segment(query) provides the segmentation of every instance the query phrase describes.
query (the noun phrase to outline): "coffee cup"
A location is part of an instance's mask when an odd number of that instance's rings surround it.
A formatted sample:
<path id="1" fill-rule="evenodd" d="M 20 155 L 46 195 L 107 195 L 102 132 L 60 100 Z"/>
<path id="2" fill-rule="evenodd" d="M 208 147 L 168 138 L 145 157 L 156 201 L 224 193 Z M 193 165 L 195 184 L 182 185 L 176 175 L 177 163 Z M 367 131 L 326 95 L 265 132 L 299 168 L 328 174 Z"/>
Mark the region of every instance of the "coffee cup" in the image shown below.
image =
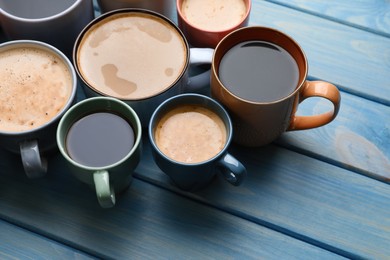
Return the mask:
<path id="1" fill-rule="evenodd" d="M 220 40 L 229 33 L 237 29 L 248 25 L 251 8 L 251 0 L 221 0 L 209 1 L 187 0 L 176 0 L 177 15 L 179 27 L 183 32 L 190 44 L 195 47 L 204 47 L 215 48 Z"/>
<path id="2" fill-rule="evenodd" d="M 65 113 L 58 126 L 57 133 L 57 141 L 59 149 L 66 161 L 72 174 L 82 182 L 87 184 L 95 190 L 99 204 L 104 208 L 109 208 L 114 206 L 116 201 L 116 194 L 122 192 L 130 185 L 132 178 L 132 173 L 138 164 L 140 160 L 142 149 L 142 129 L 138 116 L 131 107 L 118 99 L 106 97 L 97 97 L 83 100 L 72 107 Z"/>
<path id="3" fill-rule="evenodd" d="M 308 63 L 303 50 L 294 39 L 280 31 L 270 28 L 255 26 L 235 30 L 220 41 L 214 52 L 211 76 L 211 95 L 226 107 L 232 118 L 235 133 L 234 138 L 235 142 L 245 146 L 258 146 L 265 145 L 273 141 L 286 131 L 303 130 L 322 126 L 331 122 L 337 115 L 340 105 L 340 93 L 335 85 L 322 81 L 307 81 Z M 329 100 L 332 107 L 329 111 L 322 114 L 303 116 L 296 115 L 297 108 L 301 102 L 310 97 L 317 97 Z"/>
<path id="4" fill-rule="evenodd" d="M 120 0 L 96 0 L 99 6 L 102 13 L 104 13 L 115 10 L 125 8 L 140 8 L 154 11 L 163 15 L 173 20 L 173 12 L 175 4 L 174 0 L 161 0 L 157 1 L 143 0 L 124 0 L 126 1 Z"/>
<path id="5" fill-rule="evenodd" d="M 84 91 L 88 97 L 101 96 L 108 96 L 117 98 L 129 104 L 137 113 L 143 126 L 147 127 L 151 115 L 156 107 L 163 101 L 170 97 L 188 90 L 197 91 L 209 85 L 210 79 L 210 70 L 195 76 L 189 76 L 189 64 L 211 63 L 213 49 L 190 49 L 184 36 L 178 28 L 167 18 L 155 12 L 141 9 L 129 9 L 113 10 L 98 17 L 93 21 L 82 31 L 75 44 L 73 59 L 76 70 L 83 83 Z"/>
<path id="6" fill-rule="evenodd" d="M 228 153 L 228 148 L 232 140 L 233 132 L 231 121 L 229 116 L 225 109 L 216 101 L 206 96 L 200 94 L 191 93 L 187 94 L 181 94 L 170 98 L 164 102 L 156 109 L 151 118 L 148 130 L 150 140 L 152 148 L 152 154 L 155 161 L 159 168 L 169 176 L 178 187 L 184 190 L 193 191 L 206 187 L 218 172 L 230 183 L 236 186 L 240 185 L 246 175 L 246 169 L 238 160 Z"/>
<path id="7" fill-rule="evenodd" d="M 77 79 L 73 66 L 67 57 L 57 49 L 45 43 L 31 40 L 18 40 L 0 43 L 0 146 L 14 153 L 20 153 L 26 175 L 30 178 L 38 178 L 46 174 L 47 168 L 47 161 L 43 155 L 55 151 L 56 145 L 55 132 L 60 118 L 74 102 L 76 97 Z"/>
<path id="8" fill-rule="evenodd" d="M 36 0 L 32 1 L 18 0 L 0 0 L 0 21 L 3 31 L 8 38 L 13 40 L 20 39 L 28 39 L 42 41 L 50 44 L 58 48 L 69 57 L 71 57 L 73 45 L 76 38 L 80 32 L 94 17 L 94 12 L 92 0 Z"/>

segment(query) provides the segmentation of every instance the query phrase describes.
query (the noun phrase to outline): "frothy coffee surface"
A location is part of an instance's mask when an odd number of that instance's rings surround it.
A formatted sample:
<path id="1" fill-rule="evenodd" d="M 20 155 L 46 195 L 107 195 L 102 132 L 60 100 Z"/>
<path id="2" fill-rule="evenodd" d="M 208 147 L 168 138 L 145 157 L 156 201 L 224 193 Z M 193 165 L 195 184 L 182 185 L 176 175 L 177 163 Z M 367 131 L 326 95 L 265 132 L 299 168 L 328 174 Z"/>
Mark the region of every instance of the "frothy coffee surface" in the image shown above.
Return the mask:
<path id="1" fill-rule="evenodd" d="M 155 130 L 155 141 L 160 150 L 167 156 L 176 161 L 187 163 L 196 163 L 208 160 L 216 155 L 222 150 L 226 143 L 227 135 L 225 125 L 221 118 L 211 110 L 200 106 L 186 105 L 175 108 L 164 115 L 158 123 Z"/>
<path id="2" fill-rule="evenodd" d="M 152 96 L 163 91 L 172 85 L 179 77 L 185 67 L 187 52 L 185 43 L 178 31 L 166 21 L 158 17 L 142 13 L 124 13 L 113 15 L 95 24 L 84 36 L 78 50 L 77 61 L 79 70 L 85 80 L 95 89 L 107 95 L 123 99 L 140 99 Z"/>
<path id="3" fill-rule="evenodd" d="M 19 132 L 32 129 L 47 123 L 61 111 L 70 97 L 72 88 L 72 78 L 68 67 L 60 58 L 53 54 L 44 50 L 32 47 L 19 47 L 11 49 L 0 51 L 0 131 Z"/>
<path id="4" fill-rule="evenodd" d="M 245 2 L 242 0 L 203 0 L 205 1 L 197 0 L 184 0 L 182 6 L 182 13 L 189 23 L 199 28 L 204 29 L 210 31 L 221 31 L 229 29 L 237 25 L 244 19 L 247 9 Z"/>

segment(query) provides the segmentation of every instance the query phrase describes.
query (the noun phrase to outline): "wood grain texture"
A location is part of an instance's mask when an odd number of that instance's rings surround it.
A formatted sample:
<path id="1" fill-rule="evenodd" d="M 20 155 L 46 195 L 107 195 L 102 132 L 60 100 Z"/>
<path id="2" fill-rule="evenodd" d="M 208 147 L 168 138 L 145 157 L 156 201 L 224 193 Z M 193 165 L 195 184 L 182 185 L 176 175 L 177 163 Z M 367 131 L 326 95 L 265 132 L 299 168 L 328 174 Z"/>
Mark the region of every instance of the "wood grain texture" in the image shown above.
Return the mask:
<path id="1" fill-rule="evenodd" d="M 377 179 L 390 183 L 390 107 L 366 100 L 346 93 L 342 93 L 341 106 L 339 113 L 335 120 L 329 124 L 319 128 L 302 131 L 289 132 L 282 135 L 276 142 L 288 148 L 340 166 Z M 322 99 L 314 98 L 303 103 L 298 110 L 298 114 L 311 115 L 325 112 L 330 109 L 330 103 Z"/>
<path id="2" fill-rule="evenodd" d="M 263 148 L 252 149 L 233 146 L 231 152 L 247 167 L 248 175 L 241 187 L 234 187 L 219 178 L 206 189 L 196 193 L 184 193 L 184 195 L 258 223 L 287 234 L 304 240 L 348 257 L 360 257 L 374 259 L 385 259 L 390 253 L 390 248 L 387 246 L 390 242 L 389 232 L 390 228 L 390 185 L 366 177 L 285 149 L 271 145 Z M 175 190 L 168 177 L 164 174 L 151 162 L 145 159 L 137 169 L 137 177 L 163 187 Z M 145 158 L 149 157 L 149 146 L 145 145 Z"/>
<path id="3" fill-rule="evenodd" d="M 346 0 L 342 1 L 334 0 L 327 1 L 317 0 L 267 0 L 265 1 L 276 3 L 321 17 L 332 20 L 362 29 L 389 37 L 390 37 L 390 2 L 385 0 Z"/>
<path id="4" fill-rule="evenodd" d="M 53 241 L 21 228 L 0 220 L 0 258 L 4 260 L 7 259 L 81 259 L 97 259 L 93 257 L 74 249 Z"/>
<path id="5" fill-rule="evenodd" d="M 274 259 L 287 258 L 300 259 L 304 256 L 313 259 L 327 259 L 340 258 L 339 256 L 322 249 L 274 231 L 252 222 L 191 200 L 139 180 L 135 179 L 127 191 L 119 196 L 115 208 L 104 210 L 99 207 L 93 190 L 79 182 L 64 169 L 62 159 L 55 155 L 49 175 L 44 179 L 33 181 L 26 179 L 18 165 L 9 165 L 0 169 L 0 217 L 10 222 L 27 227 L 34 232 L 101 258 L 108 259 L 214 259 L 218 258 L 229 259 Z M 10 155 L 1 153 L 1 158 L 6 158 Z M 44 254 L 50 254 L 50 251 L 43 250 Z"/>
<path id="6" fill-rule="evenodd" d="M 309 65 L 309 75 L 313 78 L 325 80 L 335 84 L 339 87 L 344 90 L 390 106 L 390 38 L 385 37 L 332 21 L 316 17 L 312 15 L 289 8 L 263 1 L 253 1 L 253 7 L 250 19 L 250 25 L 258 25 L 272 27 L 281 30 L 294 38 L 302 47 L 308 57 Z"/>
<path id="7" fill-rule="evenodd" d="M 309 59 L 309 77 L 331 81 L 343 90 L 340 114 L 330 125 L 316 129 L 284 134 L 275 144 L 260 148 L 244 148 L 233 145 L 230 150 L 248 168 L 248 176 L 241 187 L 232 187 L 218 176 L 206 189 L 193 193 L 179 191 L 153 162 L 146 137 L 142 162 L 136 170 L 136 178 L 128 190 L 118 197 L 118 202 L 114 209 L 102 210 L 98 205 L 94 192 L 69 174 L 59 153 L 49 160 L 49 174 L 42 180 L 28 180 L 22 172 L 19 157 L 0 150 L 0 218 L 7 222 L 0 221 L 0 259 L 4 250 L 9 257 L 24 257 L 20 246 L 31 243 L 41 250 L 42 255 L 33 247 L 27 252 L 35 258 L 58 257 L 82 258 L 90 255 L 108 259 L 211 258 L 321 259 L 350 258 L 387 259 L 390 254 L 390 188 L 389 183 L 390 133 L 390 38 L 385 35 L 388 22 L 387 1 L 356 1 L 356 8 L 351 7 L 353 1 L 344 1 L 338 4 L 324 1 L 282 0 L 264 1 L 254 0 L 250 23 L 277 28 L 291 35 L 301 44 Z M 313 98 L 305 102 L 300 109 L 301 114 L 313 114 L 327 108 L 327 103 Z M 15 239 L 2 238 L 2 234 L 16 233 Z M 83 92 L 78 89 L 78 101 L 85 98 Z M 373 10 L 374 5 L 383 10 Z"/>

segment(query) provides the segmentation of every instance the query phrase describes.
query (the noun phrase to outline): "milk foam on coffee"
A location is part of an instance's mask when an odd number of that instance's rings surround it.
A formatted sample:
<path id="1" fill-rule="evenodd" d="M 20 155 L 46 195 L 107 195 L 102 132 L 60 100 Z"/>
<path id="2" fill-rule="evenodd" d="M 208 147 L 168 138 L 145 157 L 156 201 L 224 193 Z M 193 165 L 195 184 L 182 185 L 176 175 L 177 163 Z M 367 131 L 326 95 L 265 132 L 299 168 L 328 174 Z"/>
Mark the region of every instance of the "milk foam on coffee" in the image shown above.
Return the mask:
<path id="1" fill-rule="evenodd" d="M 168 89 L 179 77 L 185 68 L 187 52 L 185 42 L 177 30 L 165 20 L 145 13 L 119 13 L 111 16 L 95 24 L 84 36 L 78 50 L 77 61 L 79 70 L 83 78 L 95 89 L 107 95 L 123 99 L 140 99 L 149 97 Z"/>
<path id="2" fill-rule="evenodd" d="M 182 6 L 182 10 L 183 15 L 187 20 L 191 24 L 199 28 L 209 31 L 221 31 L 229 29 L 237 25 L 244 19 L 247 9 L 245 2 L 242 0 L 203 0 L 205 1 L 197 0 L 184 0 Z"/>
<path id="3" fill-rule="evenodd" d="M 159 121 L 155 130 L 155 137 L 156 143 L 160 150 L 167 156 L 176 161 L 187 163 L 198 163 L 212 158 L 220 152 L 226 144 L 227 136 L 225 125 L 221 118 L 211 110 L 200 106 L 186 105 L 175 108 L 170 111 Z"/>
<path id="4" fill-rule="evenodd" d="M 40 126 L 48 122 L 60 112 L 67 102 L 71 94 L 72 84 L 72 78 L 68 67 L 59 57 L 44 50 L 33 47 L 19 47 L 11 49 L 0 51 L 0 131 L 19 132 L 29 130 Z"/>

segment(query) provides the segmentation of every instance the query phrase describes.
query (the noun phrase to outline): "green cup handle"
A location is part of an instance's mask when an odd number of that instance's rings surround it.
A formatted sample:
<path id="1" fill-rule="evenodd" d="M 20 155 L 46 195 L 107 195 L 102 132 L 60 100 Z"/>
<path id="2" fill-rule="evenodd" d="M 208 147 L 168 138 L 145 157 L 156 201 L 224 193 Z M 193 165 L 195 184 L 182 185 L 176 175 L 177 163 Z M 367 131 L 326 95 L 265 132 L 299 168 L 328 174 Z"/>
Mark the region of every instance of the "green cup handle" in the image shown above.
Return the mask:
<path id="1" fill-rule="evenodd" d="M 115 197 L 115 193 L 111 186 L 110 187 L 109 179 L 109 175 L 108 171 L 96 171 L 93 175 L 96 192 L 97 198 L 99 203 L 102 208 L 110 208 L 114 206 L 116 201 Z"/>

